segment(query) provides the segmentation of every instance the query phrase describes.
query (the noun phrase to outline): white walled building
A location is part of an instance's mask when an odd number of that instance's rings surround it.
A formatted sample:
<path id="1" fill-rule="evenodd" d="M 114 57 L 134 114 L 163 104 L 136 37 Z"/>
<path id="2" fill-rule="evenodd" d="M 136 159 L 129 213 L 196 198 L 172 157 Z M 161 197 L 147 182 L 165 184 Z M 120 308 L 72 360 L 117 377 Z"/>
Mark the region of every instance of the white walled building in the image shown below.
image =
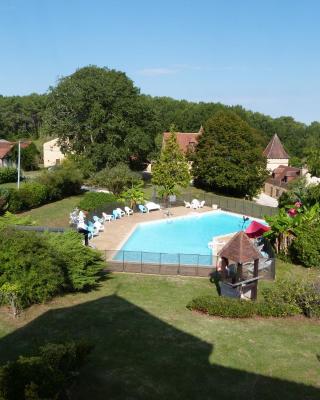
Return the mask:
<path id="1" fill-rule="evenodd" d="M 48 167 L 58 165 L 62 162 L 61 161 L 66 157 L 62 153 L 58 144 L 58 138 L 51 140 L 43 144 L 43 153 L 44 167 Z"/>
<path id="2" fill-rule="evenodd" d="M 267 159 L 267 170 L 271 173 L 277 168 L 281 165 L 284 166 L 288 166 L 289 164 L 289 156 L 285 150 L 277 134 L 275 134 L 270 141 L 263 153 L 263 154 Z"/>

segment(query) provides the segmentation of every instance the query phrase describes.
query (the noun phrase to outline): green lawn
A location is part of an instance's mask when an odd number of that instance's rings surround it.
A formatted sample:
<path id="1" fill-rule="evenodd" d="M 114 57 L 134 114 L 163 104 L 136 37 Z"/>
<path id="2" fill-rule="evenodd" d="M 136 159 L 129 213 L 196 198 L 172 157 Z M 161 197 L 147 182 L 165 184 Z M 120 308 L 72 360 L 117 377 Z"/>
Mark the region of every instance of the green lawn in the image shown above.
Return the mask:
<path id="1" fill-rule="evenodd" d="M 82 370 L 72 394 L 72 399 L 191 399 L 288 399 L 315 400 L 320 398 L 319 354 L 320 350 L 320 323 L 302 318 L 237 320 L 214 318 L 188 311 L 185 306 L 190 299 L 198 295 L 216 293 L 213 286 L 206 278 L 151 276 L 124 274 L 113 274 L 94 292 L 62 296 L 45 305 L 33 306 L 17 320 L 13 320 L 4 312 L 0 313 L 0 360 L 4 361 L 17 355 L 30 353 L 33 349 L 47 341 L 87 338 L 96 345 L 87 365 Z M 282 276 L 293 272 L 301 275 L 305 270 L 279 262 L 278 275 Z"/>
<path id="2" fill-rule="evenodd" d="M 31 210 L 21 214 L 22 215 L 28 215 L 34 220 L 36 224 L 41 226 L 62 227 L 69 227 L 69 214 L 72 210 L 79 202 L 81 198 L 81 194 L 80 196 L 74 196 L 66 198 L 62 200 L 51 203 Z"/>

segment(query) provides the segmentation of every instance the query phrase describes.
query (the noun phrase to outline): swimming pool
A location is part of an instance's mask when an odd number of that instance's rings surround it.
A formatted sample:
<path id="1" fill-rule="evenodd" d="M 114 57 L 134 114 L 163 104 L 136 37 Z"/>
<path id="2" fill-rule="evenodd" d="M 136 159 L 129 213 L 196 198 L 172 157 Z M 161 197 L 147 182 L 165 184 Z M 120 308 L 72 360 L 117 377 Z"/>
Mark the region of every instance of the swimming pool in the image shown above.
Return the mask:
<path id="1" fill-rule="evenodd" d="M 244 224 L 243 217 L 231 213 L 220 211 L 216 211 L 206 213 L 138 224 L 119 252 L 114 256 L 113 260 L 152 263 L 175 264 L 189 264 L 212 265 L 212 253 L 208 246 L 213 237 L 229 234 L 240 230 L 248 226 L 252 220 L 250 219 Z"/>

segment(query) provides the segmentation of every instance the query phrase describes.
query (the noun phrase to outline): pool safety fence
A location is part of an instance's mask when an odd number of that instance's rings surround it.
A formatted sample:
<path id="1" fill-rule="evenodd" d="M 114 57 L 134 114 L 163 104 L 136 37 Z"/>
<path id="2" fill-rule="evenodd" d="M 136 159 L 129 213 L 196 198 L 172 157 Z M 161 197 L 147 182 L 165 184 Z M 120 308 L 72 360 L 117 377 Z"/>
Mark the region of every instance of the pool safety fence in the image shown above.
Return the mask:
<path id="1" fill-rule="evenodd" d="M 107 267 L 110 271 L 123 272 L 130 272 L 151 274 L 168 275 L 202 276 L 209 276 L 215 268 L 219 257 L 208 254 L 204 255 L 197 254 L 167 253 L 148 252 L 138 251 L 116 250 L 104 250 L 104 258 L 107 263 Z"/>
<path id="2" fill-rule="evenodd" d="M 215 270 L 220 257 L 213 255 L 190 254 L 176 253 L 163 253 L 136 251 L 117 250 L 104 250 L 103 254 L 109 271 L 151 274 L 162 275 L 172 275 L 195 276 L 206 277 L 211 276 Z M 275 276 L 275 258 L 266 259 L 262 257 L 259 261 L 259 275 L 262 279 L 273 280 Z M 243 266 L 243 270 L 248 278 L 253 277 L 253 262 Z"/>

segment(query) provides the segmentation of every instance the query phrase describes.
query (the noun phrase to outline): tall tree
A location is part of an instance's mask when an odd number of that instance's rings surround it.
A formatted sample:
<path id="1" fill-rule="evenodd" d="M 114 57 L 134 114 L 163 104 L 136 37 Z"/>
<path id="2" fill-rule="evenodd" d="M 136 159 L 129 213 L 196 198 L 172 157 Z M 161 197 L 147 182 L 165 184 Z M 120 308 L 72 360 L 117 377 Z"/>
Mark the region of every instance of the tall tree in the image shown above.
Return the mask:
<path id="1" fill-rule="evenodd" d="M 177 137 L 173 127 L 171 127 L 171 134 L 164 144 L 161 154 L 159 158 L 152 167 L 152 183 L 159 187 L 159 193 L 166 201 L 169 195 L 177 194 L 179 190 L 179 187 L 187 187 L 190 181 L 189 166 L 182 151 L 181 151 L 177 142 Z"/>
<path id="2" fill-rule="evenodd" d="M 214 117 L 208 120 L 204 127 L 204 132 L 199 139 L 193 158 L 193 166 L 192 171 L 197 186 L 241 197 L 246 196 L 252 197 L 258 192 L 267 176 L 266 165 L 266 158 L 262 155 L 263 149 L 259 142 L 259 134 L 238 116 L 234 113 L 230 111 L 217 112 Z"/>
<path id="3" fill-rule="evenodd" d="M 107 165 L 112 167 L 121 161 L 128 161 L 132 158 L 146 158 L 153 147 L 154 134 L 152 124 L 153 117 L 152 112 L 142 101 L 138 90 L 123 72 L 91 66 L 78 69 L 74 74 L 61 79 L 56 87 L 50 90 L 44 122 L 43 132 L 50 135 L 58 135 L 63 152 L 84 155 L 92 160 L 97 169 L 101 169 Z"/>

